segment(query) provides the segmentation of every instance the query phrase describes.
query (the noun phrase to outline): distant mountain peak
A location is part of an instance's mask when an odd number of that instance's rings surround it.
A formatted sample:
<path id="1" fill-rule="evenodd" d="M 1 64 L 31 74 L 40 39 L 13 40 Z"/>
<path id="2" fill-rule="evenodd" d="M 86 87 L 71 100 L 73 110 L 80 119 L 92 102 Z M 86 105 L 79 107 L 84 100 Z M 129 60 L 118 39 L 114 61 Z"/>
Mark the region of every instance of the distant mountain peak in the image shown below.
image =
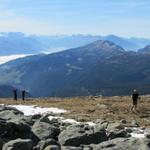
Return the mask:
<path id="1" fill-rule="evenodd" d="M 70 49 L 83 46 L 93 42 L 96 41 L 98 42 L 95 43 L 95 47 L 100 45 L 100 47 L 108 48 L 109 51 L 111 47 L 113 50 L 114 48 L 119 50 L 118 44 L 120 47 L 120 51 L 124 51 L 122 50 L 124 49 L 128 51 L 136 51 L 141 48 L 145 46 L 150 44 L 150 39 L 136 38 L 126 38 L 115 35 L 109 35 L 105 36 L 97 35 L 79 34 L 71 35 L 30 35 L 20 32 L 0 32 L 0 55 L 24 54 L 37 54 L 37 53 L 45 51 L 51 53 L 57 52 L 61 51 L 65 49 Z M 108 40 L 116 44 L 115 46 L 111 43 L 109 42 L 108 44 Z M 98 40 L 107 40 L 104 42 L 105 41 L 97 41 Z"/>
<path id="2" fill-rule="evenodd" d="M 108 35 L 105 37 L 110 38 L 122 38 L 113 34 L 109 34 L 111 35 Z"/>
<path id="3" fill-rule="evenodd" d="M 150 53 L 150 45 L 148 45 L 143 48 L 138 50 L 138 52 L 143 53 Z"/>
<path id="4" fill-rule="evenodd" d="M 87 47 L 91 48 L 92 47 L 94 49 L 98 49 L 106 51 L 111 51 L 109 50 L 113 51 L 112 50 L 124 52 L 125 50 L 121 47 L 117 45 L 112 42 L 105 40 L 100 40 L 96 41 L 92 43 L 87 45 Z"/>

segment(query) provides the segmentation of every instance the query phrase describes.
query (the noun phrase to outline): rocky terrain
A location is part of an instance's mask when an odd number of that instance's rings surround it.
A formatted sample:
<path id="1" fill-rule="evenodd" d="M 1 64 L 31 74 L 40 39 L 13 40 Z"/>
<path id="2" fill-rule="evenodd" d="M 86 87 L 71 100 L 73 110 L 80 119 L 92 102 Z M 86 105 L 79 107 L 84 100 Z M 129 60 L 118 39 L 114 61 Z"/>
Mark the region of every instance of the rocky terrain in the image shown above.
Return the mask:
<path id="1" fill-rule="evenodd" d="M 106 97 L 102 98 L 98 97 L 83 97 L 71 99 L 66 99 L 62 100 L 57 98 L 41 99 L 34 101 L 28 99 L 24 103 L 20 101 L 17 104 L 42 106 L 63 108 L 67 110 L 67 112 L 63 114 L 56 114 L 52 113 L 29 115 L 27 116 L 20 111 L 13 107 L 8 106 L 8 104 L 15 104 L 17 103 L 11 100 L 1 99 L 0 103 L 6 103 L 0 106 L 0 149 L 5 150 L 123 150 L 127 149 L 134 150 L 150 150 L 150 130 L 148 122 L 150 117 L 148 111 L 149 96 L 142 96 L 140 102 L 140 107 L 137 113 L 130 112 L 130 106 L 129 97 Z M 66 122 L 61 119 L 63 117 L 76 119 L 81 122 Z M 111 114 L 110 109 L 113 112 L 114 116 Z M 84 116 L 89 115 L 89 119 Z M 89 123 L 86 121 L 91 121 L 94 123 Z M 147 119 L 147 122 L 144 122 L 144 119 Z M 118 104 L 118 110 L 116 107 Z M 96 110 L 97 106 L 99 108 Z"/>

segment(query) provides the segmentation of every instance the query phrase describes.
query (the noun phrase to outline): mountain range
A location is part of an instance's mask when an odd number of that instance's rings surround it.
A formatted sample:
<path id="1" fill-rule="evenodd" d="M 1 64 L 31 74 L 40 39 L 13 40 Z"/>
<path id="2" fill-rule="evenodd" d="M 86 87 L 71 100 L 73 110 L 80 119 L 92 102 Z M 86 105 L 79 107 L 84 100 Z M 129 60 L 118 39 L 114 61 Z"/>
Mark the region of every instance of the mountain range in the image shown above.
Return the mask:
<path id="1" fill-rule="evenodd" d="M 112 42 L 123 47 L 125 50 L 130 51 L 128 50 L 136 51 L 148 45 L 150 45 L 150 39 L 138 38 L 127 38 L 119 37 L 115 35 L 102 36 L 86 35 L 59 35 L 48 35 L 27 35 L 23 33 L 19 32 L 10 32 L 6 33 L 1 31 L 0 36 L 0 56 L 4 55 L 21 54 L 28 54 L 47 53 L 51 53 L 60 51 L 71 48 L 78 47 L 91 43 L 98 40 L 107 40 Z"/>
<path id="2" fill-rule="evenodd" d="M 40 96 L 46 97 L 49 96 L 68 96 L 101 95 L 105 95 L 109 96 L 114 95 L 129 95 L 134 87 L 135 88 L 139 89 L 142 94 L 149 93 L 150 85 L 149 86 L 150 78 L 149 76 L 150 72 L 150 54 L 146 53 L 141 50 L 137 52 L 129 51 L 124 50 L 124 48 L 109 41 L 98 40 L 98 41 L 91 43 L 87 45 L 51 54 L 46 55 L 40 54 L 42 55 L 27 56 L 29 57 L 22 58 L 0 65 L 0 84 L 5 84 L 13 86 L 18 88 L 25 89 L 29 92 L 35 97 Z"/>

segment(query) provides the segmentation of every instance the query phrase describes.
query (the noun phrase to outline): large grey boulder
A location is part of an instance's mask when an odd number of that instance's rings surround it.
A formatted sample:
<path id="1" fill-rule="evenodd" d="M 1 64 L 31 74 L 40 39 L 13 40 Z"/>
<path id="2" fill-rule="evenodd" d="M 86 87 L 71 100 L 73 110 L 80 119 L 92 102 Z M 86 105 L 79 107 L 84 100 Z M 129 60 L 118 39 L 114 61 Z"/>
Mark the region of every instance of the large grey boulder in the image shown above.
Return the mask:
<path id="1" fill-rule="evenodd" d="M 124 137 L 125 138 L 130 137 L 130 134 L 125 130 L 116 130 L 118 129 L 110 131 L 109 131 L 108 135 L 109 139 L 119 138 L 120 137 Z"/>
<path id="2" fill-rule="evenodd" d="M 0 118 L 8 120 L 14 119 L 18 118 L 23 117 L 23 113 L 17 112 L 13 110 L 3 110 L 5 111 L 0 111 Z"/>
<path id="3" fill-rule="evenodd" d="M 18 139 L 10 141 L 9 142 L 4 144 L 2 150 L 32 150 L 32 141 L 29 139 Z"/>
<path id="4" fill-rule="evenodd" d="M 95 145 L 91 145 L 93 149 L 94 150 L 128 150 L 126 149 L 131 150 L 150 150 L 150 140 L 146 139 L 147 138 L 142 139 L 132 138 L 117 138 L 115 139 L 103 142 L 99 144 Z"/>
<path id="5" fill-rule="evenodd" d="M 22 120 L 17 118 L 17 119 L 12 120 L 8 121 L 7 122 L 7 126 L 12 127 L 10 128 L 14 128 L 20 132 L 27 132 L 31 130 L 30 126 L 25 122 Z"/>
<path id="6" fill-rule="evenodd" d="M 32 120 L 37 120 L 41 118 L 43 116 L 40 114 L 35 114 L 31 116 Z"/>
<path id="7" fill-rule="evenodd" d="M 0 106 L 0 118 L 3 119 L 9 120 L 19 118 L 24 116 L 23 112 L 20 111 L 15 108 L 11 107 L 4 106 Z"/>
<path id="8" fill-rule="evenodd" d="M 10 107 L 3 105 L 1 105 L 0 108 L 0 112 L 7 111 L 12 111 L 14 114 L 19 115 L 17 114 L 22 114 L 23 116 L 23 112 L 22 112 L 17 109 L 13 107 L 8 106 Z"/>
<path id="9" fill-rule="evenodd" d="M 30 126 L 25 122 L 19 118 L 15 118 L 17 119 L 12 119 L 7 121 L 7 120 L 0 119 L 0 134 L 1 138 L 6 140 L 7 141 L 14 140 L 18 138 L 25 139 L 32 139 L 33 143 L 33 145 L 36 145 L 37 144 L 39 140 L 32 131 Z"/>
<path id="10" fill-rule="evenodd" d="M 60 133 L 60 129 L 50 124 L 45 122 L 38 121 L 36 122 L 35 123 L 32 128 L 33 133 L 41 140 L 49 139 L 50 138 L 55 139 L 58 135 Z"/>
<path id="11" fill-rule="evenodd" d="M 94 143 L 97 144 L 107 140 L 108 139 L 106 133 L 104 129 L 99 127 L 98 129 L 96 126 L 96 128 L 86 125 L 80 124 L 82 125 L 73 125 L 66 128 L 66 130 L 62 131 L 59 136 L 59 141 L 61 145 L 66 146 L 74 146 L 79 147 L 81 145 L 86 145 Z"/>
<path id="12" fill-rule="evenodd" d="M 107 134 L 109 138 L 110 139 L 119 138 L 120 137 L 124 137 L 125 138 L 130 137 L 130 134 L 126 131 L 124 127 L 124 123 L 120 122 L 116 122 L 112 123 L 109 123 L 107 127 Z"/>

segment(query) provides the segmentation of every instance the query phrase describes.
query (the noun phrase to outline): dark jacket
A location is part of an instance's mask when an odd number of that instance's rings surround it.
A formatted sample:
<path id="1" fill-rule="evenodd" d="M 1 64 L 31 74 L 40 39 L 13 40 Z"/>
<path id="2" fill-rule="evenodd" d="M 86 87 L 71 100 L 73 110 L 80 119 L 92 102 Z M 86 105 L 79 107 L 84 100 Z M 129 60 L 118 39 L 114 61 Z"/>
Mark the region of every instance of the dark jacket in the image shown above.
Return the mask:
<path id="1" fill-rule="evenodd" d="M 139 96 L 139 93 L 137 92 L 133 92 L 132 97 L 133 101 L 137 101 Z"/>

